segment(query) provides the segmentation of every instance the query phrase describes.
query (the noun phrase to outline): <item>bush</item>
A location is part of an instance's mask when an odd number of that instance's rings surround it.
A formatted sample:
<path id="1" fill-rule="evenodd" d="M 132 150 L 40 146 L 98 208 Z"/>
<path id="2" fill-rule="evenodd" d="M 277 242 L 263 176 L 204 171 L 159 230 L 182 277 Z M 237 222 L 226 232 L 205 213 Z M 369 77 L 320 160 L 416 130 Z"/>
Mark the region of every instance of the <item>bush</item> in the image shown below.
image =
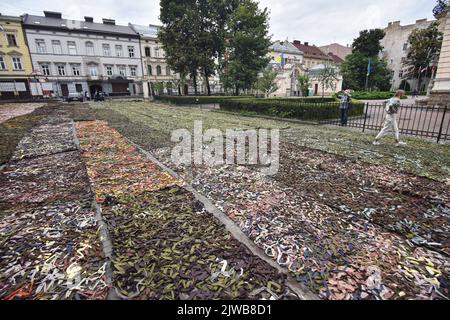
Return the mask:
<path id="1" fill-rule="evenodd" d="M 167 96 L 161 95 L 163 96 L 155 96 L 155 100 L 163 102 L 170 103 L 177 105 L 184 105 L 207 104 L 214 104 L 219 103 L 224 100 L 235 99 L 253 99 L 264 100 L 269 101 L 273 103 L 282 102 L 297 102 L 314 103 L 337 102 L 336 98 L 332 97 L 322 98 L 314 97 L 310 97 L 280 98 L 271 98 L 267 99 L 262 97 L 263 98 L 256 98 L 252 96 Z"/>
<path id="2" fill-rule="evenodd" d="M 218 104 L 223 100 L 232 99 L 236 99 L 249 98 L 249 96 L 154 96 L 155 100 L 167 103 L 178 105 L 185 105 L 208 104 Z"/>
<path id="3" fill-rule="evenodd" d="M 386 100 L 392 98 L 395 94 L 395 92 L 352 92 L 352 94 L 351 94 L 353 99 L 364 100 Z"/>
<path id="4" fill-rule="evenodd" d="M 286 99 L 278 101 L 277 99 L 228 99 L 221 101 L 220 106 L 221 110 L 234 112 L 255 113 L 262 115 L 284 118 L 290 118 L 302 120 L 322 120 L 338 118 L 340 117 L 340 106 L 339 102 L 316 103 L 301 101 L 289 101 L 292 99 Z M 349 116 L 362 116 L 364 113 L 364 103 L 353 103 L 349 111 Z"/>

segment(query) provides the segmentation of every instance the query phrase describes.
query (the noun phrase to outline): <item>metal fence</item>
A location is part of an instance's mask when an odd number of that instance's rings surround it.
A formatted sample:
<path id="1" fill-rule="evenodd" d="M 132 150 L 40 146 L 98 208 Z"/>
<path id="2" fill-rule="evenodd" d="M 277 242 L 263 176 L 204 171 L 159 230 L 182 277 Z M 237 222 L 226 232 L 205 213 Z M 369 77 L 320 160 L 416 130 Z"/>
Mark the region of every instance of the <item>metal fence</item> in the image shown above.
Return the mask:
<path id="1" fill-rule="evenodd" d="M 397 118 L 399 129 L 402 135 L 416 136 L 425 138 L 436 139 L 438 143 L 441 141 L 450 141 L 449 129 L 450 125 L 450 111 L 448 106 L 413 106 L 402 106 L 399 111 Z M 379 131 L 383 128 L 386 114 L 384 104 L 373 104 L 367 103 L 364 109 L 364 115 L 359 117 L 349 117 L 347 127 L 362 129 L 363 133 L 367 130 Z M 341 125 L 341 119 L 332 119 L 330 120 L 320 121 L 320 124 L 337 125 Z"/>

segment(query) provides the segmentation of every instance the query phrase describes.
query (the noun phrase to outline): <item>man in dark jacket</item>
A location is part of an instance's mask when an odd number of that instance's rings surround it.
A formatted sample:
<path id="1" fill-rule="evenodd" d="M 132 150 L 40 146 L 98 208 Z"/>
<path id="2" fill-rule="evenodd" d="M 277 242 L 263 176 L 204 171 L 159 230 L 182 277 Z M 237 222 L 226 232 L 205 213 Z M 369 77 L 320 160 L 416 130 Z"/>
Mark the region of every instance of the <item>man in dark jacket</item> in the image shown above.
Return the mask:
<path id="1" fill-rule="evenodd" d="M 340 100 L 341 121 L 341 126 L 347 126 L 348 120 L 348 112 L 351 101 L 351 99 L 350 90 L 347 89 L 339 96 Z"/>

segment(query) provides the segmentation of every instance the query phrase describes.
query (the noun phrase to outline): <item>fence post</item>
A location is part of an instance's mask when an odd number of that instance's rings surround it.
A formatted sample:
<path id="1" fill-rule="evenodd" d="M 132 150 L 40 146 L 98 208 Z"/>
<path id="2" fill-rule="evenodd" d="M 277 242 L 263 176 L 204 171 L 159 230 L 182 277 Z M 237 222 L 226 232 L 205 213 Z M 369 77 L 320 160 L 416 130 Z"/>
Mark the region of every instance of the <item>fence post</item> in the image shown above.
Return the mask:
<path id="1" fill-rule="evenodd" d="M 446 105 L 445 105 L 443 114 L 441 123 L 437 139 L 437 143 L 439 143 L 441 139 L 443 127 L 448 106 Z"/>
<path id="2" fill-rule="evenodd" d="M 363 134 L 365 132 L 365 128 L 368 114 L 369 103 L 366 103 L 365 106 L 365 116 L 363 126 L 363 131 L 362 129 Z"/>

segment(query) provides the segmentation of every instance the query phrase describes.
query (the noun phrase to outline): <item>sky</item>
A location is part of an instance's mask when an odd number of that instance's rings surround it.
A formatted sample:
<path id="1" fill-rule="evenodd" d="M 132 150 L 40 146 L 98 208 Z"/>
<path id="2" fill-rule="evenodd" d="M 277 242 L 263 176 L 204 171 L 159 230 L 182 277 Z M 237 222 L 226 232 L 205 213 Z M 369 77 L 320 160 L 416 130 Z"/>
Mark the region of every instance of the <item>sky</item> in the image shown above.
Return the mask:
<path id="1" fill-rule="evenodd" d="M 270 12 L 270 33 L 274 40 L 298 40 L 319 46 L 337 42 L 343 45 L 351 44 L 358 35 L 360 30 L 386 27 L 388 22 L 400 20 L 402 25 L 414 23 L 418 19 L 426 18 L 431 19 L 436 0 L 348 0 L 344 1 L 328 0 L 259 0 L 261 8 L 267 7 Z M 118 24 L 126 24 L 130 22 L 138 24 L 159 24 L 159 0 L 62 0 L 58 1 L 52 0 L 0 0 L 0 13 L 7 15 L 20 15 L 24 13 L 42 15 L 43 10 L 63 12 L 63 18 L 72 19 L 81 19 L 85 16 L 93 16 L 95 20 L 100 22 L 102 18 L 114 18 Z"/>

